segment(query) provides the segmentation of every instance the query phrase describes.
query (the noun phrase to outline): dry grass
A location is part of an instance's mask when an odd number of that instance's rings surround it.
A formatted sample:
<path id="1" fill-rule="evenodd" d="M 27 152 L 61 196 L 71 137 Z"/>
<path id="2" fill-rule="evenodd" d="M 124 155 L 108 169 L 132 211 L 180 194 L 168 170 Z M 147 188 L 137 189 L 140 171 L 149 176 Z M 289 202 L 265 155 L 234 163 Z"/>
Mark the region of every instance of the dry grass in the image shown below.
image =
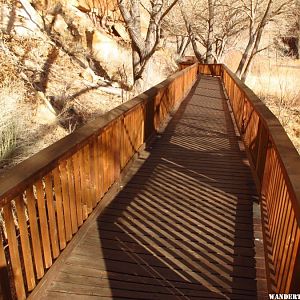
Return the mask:
<path id="1" fill-rule="evenodd" d="M 22 133 L 22 118 L 20 121 L 18 110 L 20 110 L 24 117 L 24 112 L 22 108 L 24 105 L 24 101 L 26 93 L 26 89 L 23 81 L 18 78 L 18 70 L 11 58 L 8 56 L 0 49 L 0 105 L 1 109 L 0 128 L 0 165 L 6 161 L 18 147 L 18 140 Z"/>
<path id="2" fill-rule="evenodd" d="M 277 60 L 257 60 L 252 69 L 252 71 L 246 82 L 266 104 L 277 117 L 283 126 L 300 154 L 300 62 L 289 59 L 279 59 Z"/>

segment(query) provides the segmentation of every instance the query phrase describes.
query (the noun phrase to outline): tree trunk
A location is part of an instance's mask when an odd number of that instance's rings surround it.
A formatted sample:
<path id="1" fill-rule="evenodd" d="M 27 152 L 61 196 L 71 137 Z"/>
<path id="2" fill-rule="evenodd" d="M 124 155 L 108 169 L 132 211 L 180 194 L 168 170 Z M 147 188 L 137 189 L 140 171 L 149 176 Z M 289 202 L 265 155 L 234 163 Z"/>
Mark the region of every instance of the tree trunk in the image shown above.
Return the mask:
<path id="1" fill-rule="evenodd" d="M 251 52 L 248 51 L 247 58 L 248 60 L 244 69 L 241 73 L 240 75 L 243 82 L 245 82 L 247 76 L 250 70 L 250 67 L 253 59 L 256 54 L 258 53 L 259 47 L 260 42 L 262 37 L 263 31 L 267 23 L 268 18 L 271 7 L 273 0 L 269 0 L 265 11 L 261 21 L 257 28 L 256 33 L 256 34 L 252 36 L 254 37 L 254 41 L 252 42 L 253 46 Z"/>
<path id="2" fill-rule="evenodd" d="M 244 68 L 245 65 L 248 60 L 250 53 L 254 43 L 254 35 L 251 35 L 248 41 L 248 43 L 244 52 L 243 53 L 243 54 L 237 69 L 235 73 L 240 78 L 243 72 Z"/>
<path id="3" fill-rule="evenodd" d="M 181 57 L 184 56 L 187 49 L 190 43 L 190 38 L 187 38 L 187 40 L 183 48 L 182 49 L 181 53 L 180 54 Z"/>
<path id="4" fill-rule="evenodd" d="M 133 78 L 134 82 L 141 78 L 141 73 L 140 75 L 141 69 L 141 62 L 140 55 L 138 51 L 138 50 L 134 44 L 132 44 L 132 62 Z"/>
<path id="5" fill-rule="evenodd" d="M 178 3 L 180 7 L 181 13 L 184 20 L 187 32 L 189 36 L 189 39 L 192 45 L 194 52 L 195 55 L 199 62 L 203 64 L 204 60 L 200 52 L 199 52 L 197 44 L 195 35 L 193 32 L 193 31 L 192 27 L 184 10 L 184 5 L 181 0 Z"/>
<path id="6" fill-rule="evenodd" d="M 191 42 L 194 52 L 195 55 L 197 59 L 200 63 L 204 63 L 204 59 L 199 50 L 198 49 L 198 48 L 194 34 L 192 34 L 190 38 Z"/>
<path id="7" fill-rule="evenodd" d="M 132 0 L 128 1 L 122 0 L 118 0 L 118 5 L 123 18 L 126 24 L 129 34 L 131 40 L 132 48 L 133 77 L 134 81 L 141 79 L 147 63 L 156 50 L 160 40 L 160 34 L 161 22 L 163 18 L 174 6 L 178 0 L 174 0 L 168 7 L 164 12 L 164 4 L 163 0 L 156 0 L 150 1 L 151 6 L 151 10 L 149 11 L 150 17 L 147 33 L 146 39 L 144 39 L 141 33 L 140 8 L 140 0 Z"/>
<path id="8" fill-rule="evenodd" d="M 190 42 L 190 39 L 187 37 L 180 37 L 181 40 L 180 41 L 178 44 L 177 51 L 177 55 L 178 53 L 181 58 L 183 56 Z"/>
<path id="9" fill-rule="evenodd" d="M 249 73 L 251 64 L 254 57 L 258 51 L 259 46 L 261 39 L 264 27 L 265 26 L 261 26 L 258 31 L 257 34 L 254 45 L 248 59 L 248 61 L 244 70 L 241 75 L 241 79 L 244 83 L 246 80 L 246 78 Z"/>
<path id="10" fill-rule="evenodd" d="M 214 32 L 214 5 L 213 0 L 208 0 L 208 9 L 209 13 L 208 22 L 208 30 L 207 45 L 206 62 L 210 64 L 213 63 L 214 63 L 213 48 Z"/>

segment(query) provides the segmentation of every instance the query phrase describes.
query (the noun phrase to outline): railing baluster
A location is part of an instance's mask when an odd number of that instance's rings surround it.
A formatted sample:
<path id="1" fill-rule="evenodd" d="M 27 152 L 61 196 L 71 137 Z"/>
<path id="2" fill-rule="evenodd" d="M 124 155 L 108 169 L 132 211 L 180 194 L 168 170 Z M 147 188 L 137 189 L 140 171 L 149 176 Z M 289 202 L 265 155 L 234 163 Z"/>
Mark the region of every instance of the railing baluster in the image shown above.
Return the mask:
<path id="1" fill-rule="evenodd" d="M 296 231 L 296 232 L 293 239 L 293 249 L 291 257 L 291 262 L 290 267 L 287 271 L 287 272 L 289 276 L 287 282 L 288 280 L 285 291 L 287 293 L 299 293 L 300 271 L 300 231 L 299 224 L 297 224 Z"/>
<path id="2" fill-rule="evenodd" d="M 100 154 L 99 152 L 98 137 L 95 137 L 93 140 L 94 160 L 93 164 L 95 175 L 94 173 L 95 187 L 95 200 L 97 204 L 100 200 L 100 181 L 99 174 L 100 176 L 99 167 L 99 158 Z"/>
<path id="3" fill-rule="evenodd" d="M 92 210 L 96 207 L 97 203 L 96 193 L 95 170 L 95 151 L 94 146 L 95 148 L 94 139 L 90 141 L 89 146 L 89 155 L 88 159 L 89 159 L 88 163 L 89 167 L 89 179 L 90 194 L 92 206 Z"/>
<path id="4" fill-rule="evenodd" d="M 33 250 L 35 266 L 36 271 L 38 279 L 42 278 L 44 274 L 44 267 L 42 253 L 42 249 L 40 239 L 40 234 L 37 221 L 36 202 L 33 191 L 33 187 L 29 187 L 26 191 L 26 195 L 28 212 L 31 235 L 31 238 Z"/>
<path id="5" fill-rule="evenodd" d="M 81 149 L 79 152 L 80 171 L 81 187 L 82 187 L 81 191 L 81 195 L 82 207 L 83 220 L 86 220 L 88 216 L 88 204 L 87 206 L 88 200 L 88 189 L 87 184 L 84 164 L 85 164 L 84 153 L 84 149 Z"/>
<path id="6" fill-rule="evenodd" d="M 69 241 L 72 239 L 71 217 L 70 210 L 70 204 L 69 193 L 68 182 L 66 165 L 66 161 L 62 161 L 60 164 L 59 168 L 59 172 L 61 181 L 62 195 L 62 201 L 63 207 L 64 221 L 66 237 L 66 240 Z"/>
<path id="7" fill-rule="evenodd" d="M 52 259 L 50 243 L 49 235 L 48 222 L 46 210 L 46 204 L 44 192 L 43 184 L 42 180 L 38 180 L 35 185 L 36 186 L 37 194 L 37 200 L 39 217 L 40 225 L 41 236 L 43 248 L 44 258 L 45 267 L 48 268 L 52 265 Z"/>
<path id="8" fill-rule="evenodd" d="M 98 156 L 99 154 L 98 160 L 99 178 L 99 188 L 100 192 L 99 197 L 102 198 L 104 194 L 104 164 L 103 147 L 103 134 L 101 134 L 98 138 Z"/>
<path id="9" fill-rule="evenodd" d="M 71 222 L 72 233 L 75 234 L 78 230 L 77 215 L 76 206 L 76 202 L 74 186 L 74 171 L 73 167 L 72 158 L 71 158 L 67 160 L 67 164 L 66 166 L 67 170 L 67 174 L 69 191 L 70 206 Z"/>
<path id="10" fill-rule="evenodd" d="M 23 279 L 21 263 L 18 248 L 18 242 L 17 240 L 14 219 L 12 212 L 12 206 L 10 201 L 8 204 L 3 207 L 5 226 L 7 234 L 10 255 L 12 268 L 13 276 L 14 283 L 18 299 L 26 299 L 26 294 L 24 286 L 24 279 Z"/>
<path id="11" fill-rule="evenodd" d="M 56 217 L 54 204 L 53 193 L 53 189 L 52 178 L 51 173 L 45 176 L 45 187 L 46 199 L 48 215 L 49 223 L 49 229 L 51 241 L 52 254 L 54 259 L 58 257 L 60 252 L 59 248 L 58 235 Z"/>
<path id="12" fill-rule="evenodd" d="M 62 197 L 61 182 L 58 168 L 56 168 L 52 171 L 54 182 L 55 202 L 57 217 L 57 224 L 58 228 L 59 240 L 60 249 L 63 250 L 66 246 L 66 236 L 64 220 L 63 206 L 62 201 L 63 203 Z"/>
<path id="13" fill-rule="evenodd" d="M 289 220 L 289 224 L 287 241 L 287 245 L 283 245 L 286 247 L 286 254 L 282 263 L 279 271 L 278 286 L 278 290 L 284 290 L 286 286 L 286 283 L 289 272 L 290 274 L 290 270 L 289 268 L 291 260 L 291 256 L 293 252 L 293 245 L 292 240 L 294 235 L 295 235 L 297 228 L 297 223 L 295 219 L 293 211 L 291 211 L 291 215 Z"/>
<path id="14" fill-rule="evenodd" d="M 18 220 L 20 235 L 22 250 L 22 255 L 23 257 L 26 276 L 27 285 L 29 291 L 32 291 L 36 285 L 34 272 L 32 259 L 32 255 L 29 238 L 28 230 L 28 226 L 26 218 L 24 201 L 22 196 L 20 196 L 15 199 L 16 209 L 17 216 Z"/>
<path id="15" fill-rule="evenodd" d="M 77 222 L 78 226 L 81 226 L 83 223 L 82 201 L 81 203 L 82 196 L 82 189 L 80 177 L 80 154 L 78 153 L 76 153 L 73 157 L 74 174 L 75 188 L 76 206 Z"/>

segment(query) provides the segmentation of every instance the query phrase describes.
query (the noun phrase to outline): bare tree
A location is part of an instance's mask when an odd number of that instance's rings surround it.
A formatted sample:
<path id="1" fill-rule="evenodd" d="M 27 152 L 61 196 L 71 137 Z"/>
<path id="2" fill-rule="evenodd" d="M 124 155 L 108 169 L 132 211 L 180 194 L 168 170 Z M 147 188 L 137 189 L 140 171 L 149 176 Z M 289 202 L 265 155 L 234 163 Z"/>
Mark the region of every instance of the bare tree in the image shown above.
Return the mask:
<path id="1" fill-rule="evenodd" d="M 147 31 L 146 38 L 143 37 L 141 30 L 141 16 L 140 10 L 142 3 L 138 0 L 118 0 L 118 4 L 122 15 L 127 27 L 131 39 L 133 68 L 133 78 L 135 82 L 141 79 L 147 63 L 156 50 L 160 40 L 161 28 L 162 20 L 174 6 L 178 0 L 173 0 L 169 6 L 166 0 L 150 0 L 150 8 L 143 7 L 148 11 L 150 18 Z"/>
<path id="2" fill-rule="evenodd" d="M 245 18 L 240 10 L 238 5 L 236 5 L 238 0 L 204 0 L 200 1 L 186 0 L 181 0 L 179 4 L 181 8 L 182 15 L 185 21 L 186 29 L 189 34 L 196 56 L 200 54 L 203 60 L 208 63 L 219 62 L 221 61 L 229 45 L 232 47 L 240 34 L 246 28 Z"/>
<path id="3" fill-rule="evenodd" d="M 175 5 L 171 11 L 169 13 L 164 19 L 162 23 L 162 28 L 166 33 L 167 37 L 166 37 L 169 41 L 174 42 L 175 39 L 176 45 L 176 52 L 180 57 L 184 56 L 185 53 L 187 49 L 190 44 L 190 39 L 187 32 L 184 19 L 183 20 L 179 5 Z"/>
<path id="4" fill-rule="evenodd" d="M 213 51 L 214 35 L 214 21 L 215 23 L 214 16 L 214 8 L 215 4 L 213 0 L 208 0 L 208 28 L 207 43 L 206 62 L 209 63 L 213 63 L 214 61 Z"/>
<path id="5" fill-rule="evenodd" d="M 203 63 L 204 62 L 204 58 L 200 52 L 196 41 L 197 38 L 194 32 L 195 32 L 193 25 L 191 22 L 191 15 L 192 14 L 188 15 L 187 10 L 187 8 L 183 0 L 181 0 L 177 3 L 179 3 L 181 14 L 184 20 L 185 26 L 192 46 L 194 51 L 195 55 L 199 62 Z M 188 8 L 193 10 L 193 5 L 190 5 Z M 193 3 L 188 3 L 191 4 Z"/>
<path id="6" fill-rule="evenodd" d="M 238 67 L 236 71 L 237 76 L 241 78 L 242 81 L 245 81 L 250 69 L 250 66 L 255 55 L 265 49 L 263 48 L 259 48 L 262 36 L 267 24 L 272 21 L 276 20 L 278 16 L 283 14 L 293 5 L 293 1 L 271 0 L 265 0 L 261 1 L 253 0 L 247 1 L 241 0 L 242 8 L 247 16 L 249 27 L 247 44 L 240 61 Z"/>

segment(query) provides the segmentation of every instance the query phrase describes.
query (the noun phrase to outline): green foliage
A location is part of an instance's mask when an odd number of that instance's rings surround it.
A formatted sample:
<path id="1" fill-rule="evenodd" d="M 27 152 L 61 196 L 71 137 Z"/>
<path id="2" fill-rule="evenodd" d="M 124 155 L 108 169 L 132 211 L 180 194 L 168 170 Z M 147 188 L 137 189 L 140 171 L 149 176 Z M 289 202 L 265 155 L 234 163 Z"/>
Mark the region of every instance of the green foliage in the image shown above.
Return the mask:
<path id="1" fill-rule="evenodd" d="M 15 151 L 17 144 L 18 128 L 17 124 L 14 120 L 10 120 L 7 124 L 0 129 L 0 163 L 2 162 L 6 159 Z"/>

